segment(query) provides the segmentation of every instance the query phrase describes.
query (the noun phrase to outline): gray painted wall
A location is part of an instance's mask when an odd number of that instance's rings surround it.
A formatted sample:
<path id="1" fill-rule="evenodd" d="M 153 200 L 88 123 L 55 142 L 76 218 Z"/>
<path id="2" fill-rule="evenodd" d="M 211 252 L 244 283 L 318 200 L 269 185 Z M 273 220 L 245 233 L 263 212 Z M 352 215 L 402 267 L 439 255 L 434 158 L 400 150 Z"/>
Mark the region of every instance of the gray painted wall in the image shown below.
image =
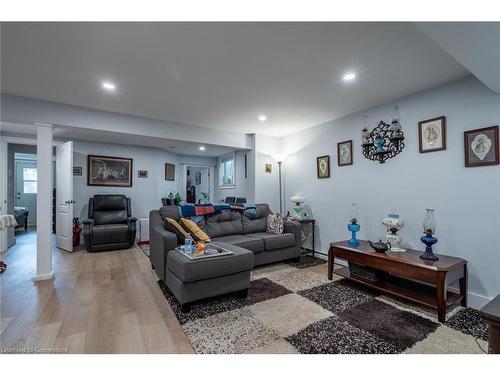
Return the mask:
<path id="1" fill-rule="evenodd" d="M 426 207 L 436 208 L 437 234 L 439 241 L 435 247 L 435 252 L 465 258 L 469 263 L 469 281 L 470 303 L 477 307 L 498 294 L 500 287 L 498 272 L 500 255 L 500 166 L 464 168 L 463 131 L 500 123 L 500 98 L 477 80 L 471 78 L 454 83 L 335 121 L 282 138 L 283 151 L 290 154 L 284 165 L 287 207 L 291 207 L 288 199 L 296 192 L 303 193 L 307 204 L 317 221 L 317 251 L 326 252 L 331 242 L 348 238 L 347 226 L 351 202 L 359 202 L 361 231 L 359 238 L 377 240 L 386 234 L 381 222 L 390 211 L 398 212 L 407 223 L 401 232 L 405 246 L 417 249 L 424 249 L 419 239 L 423 232 L 422 225 Z M 364 114 L 368 115 L 368 122 L 371 127 L 380 119 L 389 120 L 393 105 L 399 105 L 406 146 L 401 154 L 383 164 L 367 160 L 361 155 L 360 134 Z M 442 115 L 447 117 L 447 150 L 422 154 L 418 152 L 417 122 Z M 336 143 L 353 139 L 354 165 L 337 168 Z M 316 175 L 316 156 L 331 155 L 331 178 L 319 180 Z"/>
<path id="2" fill-rule="evenodd" d="M 138 218 L 149 218 L 149 210 L 156 209 L 161 206 L 161 198 L 167 195 L 170 191 L 175 192 L 181 191 L 182 175 L 181 163 L 194 162 L 210 165 L 214 162 L 214 158 L 207 158 L 183 156 L 154 148 L 143 147 L 125 146 L 114 144 L 74 141 L 74 166 L 82 166 L 83 176 L 73 176 L 74 186 L 74 200 L 78 203 L 74 204 L 74 216 L 87 217 L 88 203 L 89 198 L 96 194 L 124 194 L 131 198 L 133 215 Z M 132 187 L 107 187 L 87 186 L 87 157 L 90 154 L 133 158 L 133 176 Z M 176 165 L 175 181 L 165 181 L 164 174 L 164 163 L 171 163 Z M 138 169 L 148 170 L 148 178 L 138 178 Z"/>

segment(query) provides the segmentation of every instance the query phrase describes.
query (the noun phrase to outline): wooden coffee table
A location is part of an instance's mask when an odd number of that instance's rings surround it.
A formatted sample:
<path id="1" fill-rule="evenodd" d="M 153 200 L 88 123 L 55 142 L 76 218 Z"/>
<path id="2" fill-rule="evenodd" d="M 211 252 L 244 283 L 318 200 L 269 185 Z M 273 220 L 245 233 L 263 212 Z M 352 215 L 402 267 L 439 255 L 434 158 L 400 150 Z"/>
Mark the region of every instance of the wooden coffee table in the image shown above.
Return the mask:
<path id="1" fill-rule="evenodd" d="M 368 241 L 361 241 L 357 247 L 350 246 L 347 240 L 330 244 L 328 255 L 328 279 L 331 280 L 334 273 L 355 282 L 393 296 L 430 308 L 437 309 L 439 322 L 445 323 L 447 307 L 460 301 L 462 306 L 467 306 L 467 262 L 461 258 L 439 255 L 439 261 L 430 261 L 419 259 L 423 251 L 409 250 L 402 252 L 395 252 L 377 253 L 369 245 Z M 333 270 L 334 258 L 341 258 L 366 267 L 381 271 L 383 276 L 380 280 L 375 281 L 352 275 L 348 267 Z M 458 294 L 447 290 L 447 285 L 459 280 L 460 293 Z"/>

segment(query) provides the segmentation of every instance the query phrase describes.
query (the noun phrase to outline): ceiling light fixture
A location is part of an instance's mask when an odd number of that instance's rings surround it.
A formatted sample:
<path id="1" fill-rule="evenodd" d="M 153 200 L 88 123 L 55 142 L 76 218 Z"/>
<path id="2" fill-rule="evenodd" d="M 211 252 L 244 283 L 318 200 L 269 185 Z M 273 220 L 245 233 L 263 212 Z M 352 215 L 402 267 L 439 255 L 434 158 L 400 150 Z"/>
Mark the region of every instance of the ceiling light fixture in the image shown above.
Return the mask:
<path id="1" fill-rule="evenodd" d="M 115 84 L 112 83 L 108 81 L 104 81 L 103 83 L 102 81 L 102 88 L 103 88 L 109 91 L 114 91 L 116 88 Z"/>
<path id="2" fill-rule="evenodd" d="M 343 78 L 344 81 L 351 81 L 355 79 L 356 78 L 356 74 L 354 73 L 348 73 L 344 75 Z"/>
<path id="3" fill-rule="evenodd" d="M 261 115 L 259 115 L 258 120 L 261 122 L 263 122 L 267 120 L 267 116 L 263 114 Z"/>
<path id="4" fill-rule="evenodd" d="M 205 150 L 205 146 L 200 146 L 199 149 L 200 151 L 204 151 Z"/>

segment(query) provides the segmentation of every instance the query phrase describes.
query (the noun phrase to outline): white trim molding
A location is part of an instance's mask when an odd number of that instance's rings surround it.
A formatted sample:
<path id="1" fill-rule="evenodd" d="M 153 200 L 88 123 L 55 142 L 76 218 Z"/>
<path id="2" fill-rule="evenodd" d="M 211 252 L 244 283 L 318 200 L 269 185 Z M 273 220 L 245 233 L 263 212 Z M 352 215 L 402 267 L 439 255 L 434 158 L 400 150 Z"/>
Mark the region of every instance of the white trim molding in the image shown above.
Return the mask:
<path id="1" fill-rule="evenodd" d="M 38 281 L 49 280 L 55 277 L 55 273 L 53 270 L 52 272 L 45 274 L 37 275 L 33 277 L 33 281 L 37 282 Z"/>

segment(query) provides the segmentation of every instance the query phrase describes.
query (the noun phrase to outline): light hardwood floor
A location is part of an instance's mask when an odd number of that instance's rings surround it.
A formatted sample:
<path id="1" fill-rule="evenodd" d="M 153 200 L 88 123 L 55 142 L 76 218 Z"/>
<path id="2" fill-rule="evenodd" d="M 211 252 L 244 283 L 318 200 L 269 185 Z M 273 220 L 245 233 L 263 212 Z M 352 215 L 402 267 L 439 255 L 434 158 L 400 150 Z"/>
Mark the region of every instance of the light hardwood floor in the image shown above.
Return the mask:
<path id="1" fill-rule="evenodd" d="M 81 250 L 71 253 L 60 250 L 53 245 L 53 262 L 56 275 L 54 280 L 35 282 L 31 279 L 35 273 L 35 231 L 19 234 L 17 244 L 2 255 L 2 260 L 8 264 L 8 268 L 0 277 L 0 345 L 5 353 L 5 348 L 58 348 L 71 353 L 193 353 L 192 349 L 174 314 L 165 299 L 152 272 L 148 257 L 137 247 L 127 250 L 92 253 Z"/>

